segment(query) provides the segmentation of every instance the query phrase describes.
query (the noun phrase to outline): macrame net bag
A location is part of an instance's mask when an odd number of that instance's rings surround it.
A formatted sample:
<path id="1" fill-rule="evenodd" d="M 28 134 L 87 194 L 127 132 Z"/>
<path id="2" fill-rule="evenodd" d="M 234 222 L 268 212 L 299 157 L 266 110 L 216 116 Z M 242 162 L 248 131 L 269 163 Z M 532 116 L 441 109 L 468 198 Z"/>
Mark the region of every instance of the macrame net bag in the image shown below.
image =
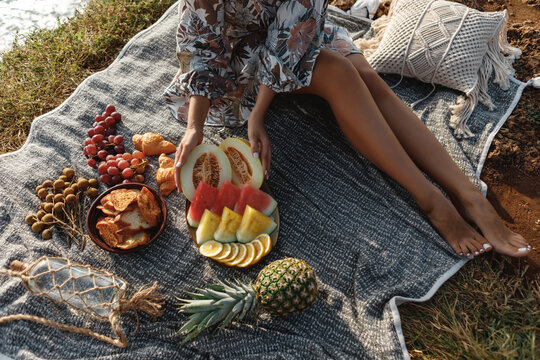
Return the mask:
<path id="1" fill-rule="evenodd" d="M 451 110 L 450 125 L 457 136 L 468 137 L 474 136 L 466 123 L 479 101 L 492 111 L 495 107 L 488 92 L 488 81 L 494 72 L 494 81 L 503 89 L 509 89 L 509 79 L 514 73 L 512 62 L 521 55 L 520 49 L 510 46 L 507 41 L 507 12 L 481 12 L 453 2 L 434 0 L 393 0 L 387 16 L 383 16 L 372 23 L 372 29 L 375 36 L 369 39 L 360 39 L 354 42 L 364 54 L 367 60 L 377 72 L 412 77 L 433 85 L 432 92 L 412 105 L 413 107 L 430 96 L 438 84 L 460 91 L 464 93 Z"/>
<path id="2" fill-rule="evenodd" d="M 31 293 L 38 296 L 43 296 L 87 314 L 96 319 L 110 322 L 113 331 L 116 335 L 117 339 L 100 334 L 89 329 L 60 323 L 47 319 L 27 314 L 17 314 L 0 317 L 0 324 L 16 320 L 25 320 L 39 323 L 70 332 L 84 334 L 122 348 L 128 346 L 128 341 L 118 321 L 120 315 L 128 311 L 135 311 L 137 318 L 136 332 L 139 325 L 137 309 L 155 317 L 162 316 L 163 310 L 164 298 L 157 290 L 157 283 L 143 285 L 131 298 L 127 299 L 125 295 L 128 285 L 126 281 L 106 271 L 93 268 L 87 265 L 73 264 L 69 259 L 58 257 L 48 257 L 44 256 L 29 265 L 16 260 L 12 262 L 10 270 L 0 268 L 0 273 L 21 279 L 25 288 Z"/>

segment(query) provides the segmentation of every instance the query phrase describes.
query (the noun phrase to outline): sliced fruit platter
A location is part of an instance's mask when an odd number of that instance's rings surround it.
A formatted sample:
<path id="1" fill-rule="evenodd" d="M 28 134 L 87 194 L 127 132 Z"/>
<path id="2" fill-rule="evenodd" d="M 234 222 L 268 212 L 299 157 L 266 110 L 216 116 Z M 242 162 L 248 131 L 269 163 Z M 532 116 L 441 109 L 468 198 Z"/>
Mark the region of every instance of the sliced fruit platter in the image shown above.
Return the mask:
<path id="1" fill-rule="evenodd" d="M 219 147 L 212 145 L 200 145 L 193 150 L 181 171 L 181 179 L 183 192 L 186 197 L 186 219 L 190 233 L 197 245 L 201 254 L 228 266 L 247 267 L 253 265 L 269 253 L 271 249 L 276 243 L 279 229 L 279 213 L 277 209 L 277 203 L 273 197 L 269 188 L 263 181 L 262 167 L 259 159 L 253 157 L 249 144 L 242 139 L 228 138 Z"/>

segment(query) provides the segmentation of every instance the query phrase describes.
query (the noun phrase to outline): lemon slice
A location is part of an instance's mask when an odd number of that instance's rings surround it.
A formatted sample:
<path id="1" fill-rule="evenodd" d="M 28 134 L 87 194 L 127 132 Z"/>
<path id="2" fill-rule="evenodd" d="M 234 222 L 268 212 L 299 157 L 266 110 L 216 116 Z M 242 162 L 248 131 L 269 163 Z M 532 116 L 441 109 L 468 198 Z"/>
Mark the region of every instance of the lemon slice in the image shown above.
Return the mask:
<path id="1" fill-rule="evenodd" d="M 218 261 L 223 262 L 234 260 L 239 251 L 237 243 L 229 243 L 231 250 L 230 254 L 226 257 L 218 260 Z"/>
<path id="2" fill-rule="evenodd" d="M 221 252 L 223 248 L 223 244 L 212 240 L 206 242 L 200 246 L 199 250 L 201 254 L 207 257 L 213 257 L 217 255 Z"/>
<path id="3" fill-rule="evenodd" d="M 263 256 L 264 254 L 264 247 L 260 240 L 256 239 L 248 243 L 250 244 L 254 247 L 255 251 L 254 259 L 253 260 L 253 264 L 257 263 Z"/>
<path id="4" fill-rule="evenodd" d="M 246 250 L 246 254 L 243 260 L 235 266 L 242 268 L 246 267 L 252 264 L 256 254 L 255 255 L 255 250 L 254 246 L 250 243 L 246 243 L 248 244 L 245 244 Z"/>
<path id="5" fill-rule="evenodd" d="M 238 253 L 234 259 L 225 263 L 226 265 L 231 266 L 235 266 L 243 261 L 246 256 L 247 252 L 247 250 L 245 244 L 239 243 L 238 245 L 237 243 L 238 249 Z"/>
<path id="6" fill-rule="evenodd" d="M 227 257 L 231 254 L 232 250 L 231 245 L 228 243 L 223 243 L 223 248 L 221 252 L 213 257 L 214 260 L 218 260 L 223 259 Z"/>
<path id="7" fill-rule="evenodd" d="M 262 256 L 266 256 L 270 251 L 272 247 L 272 241 L 269 235 L 267 234 L 261 234 L 254 240 L 258 240 L 262 243 L 264 251 L 264 252 Z"/>

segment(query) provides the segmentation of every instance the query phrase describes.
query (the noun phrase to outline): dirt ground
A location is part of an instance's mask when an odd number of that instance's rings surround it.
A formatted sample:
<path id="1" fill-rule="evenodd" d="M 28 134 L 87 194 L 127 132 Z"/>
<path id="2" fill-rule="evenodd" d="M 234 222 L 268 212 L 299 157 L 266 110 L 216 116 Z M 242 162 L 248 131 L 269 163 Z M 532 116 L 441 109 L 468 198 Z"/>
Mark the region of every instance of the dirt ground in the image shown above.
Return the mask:
<path id="1" fill-rule="evenodd" d="M 540 98 L 540 91 L 529 86 L 525 90 L 519 103 L 492 143 L 488 156 L 480 178 L 488 185 L 488 198 L 494 205 L 499 214 L 509 228 L 525 237 L 534 246 L 533 250 L 526 260 L 530 266 L 528 271 L 531 275 L 540 272 Z M 526 81 L 533 77 L 540 76 L 540 0 L 456 0 L 480 11 L 501 11 L 506 9 L 509 15 L 508 30 L 508 39 L 509 43 L 520 48 L 524 54 L 514 64 L 517 79 Z M 333 0 L 332 4 L 346 11 L 355 1 L 353 0 Z M 389 1 L 379 7 L 376 17 L 388 12 Z"/>

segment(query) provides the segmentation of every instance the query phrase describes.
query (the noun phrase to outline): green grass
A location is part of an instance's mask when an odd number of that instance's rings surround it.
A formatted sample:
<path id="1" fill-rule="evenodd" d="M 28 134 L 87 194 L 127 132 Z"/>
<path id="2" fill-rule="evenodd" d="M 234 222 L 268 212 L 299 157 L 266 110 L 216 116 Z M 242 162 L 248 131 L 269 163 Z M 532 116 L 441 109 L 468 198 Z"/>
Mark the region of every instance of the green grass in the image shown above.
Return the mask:
<path id="1" fill-rule="evenodd" d="M 469 263 L 451 279 L 445 283 L 432 299 L 422 304 L 407 304 L 400 307 L 403 327 L 408 348 L 413 358 L 434 359 L 538 359 L 540 325 L 540 286 L 538 278 L 524 278 L 526 267 L 524 262 L 507 260 L 495 255 L 486 255 Z M 138 32 L 155 22 L 174 1 L 142 0 L 138 1 L 116 0 L 91 0 L 85 11 L 53 30 L 36 30 L 25 38 L 24 44 L 15 46 L 1 56 L 0 69 L 0 153 L 15 151 L 25 142 L 32 120 L 36 117 L 53 109 L 63 102 L 86 77 L 106 67 L 112 62 L 126 42 Z M 537 110 L 533 108 L 526 108 L 534 122 L 538 121 Z"/>

